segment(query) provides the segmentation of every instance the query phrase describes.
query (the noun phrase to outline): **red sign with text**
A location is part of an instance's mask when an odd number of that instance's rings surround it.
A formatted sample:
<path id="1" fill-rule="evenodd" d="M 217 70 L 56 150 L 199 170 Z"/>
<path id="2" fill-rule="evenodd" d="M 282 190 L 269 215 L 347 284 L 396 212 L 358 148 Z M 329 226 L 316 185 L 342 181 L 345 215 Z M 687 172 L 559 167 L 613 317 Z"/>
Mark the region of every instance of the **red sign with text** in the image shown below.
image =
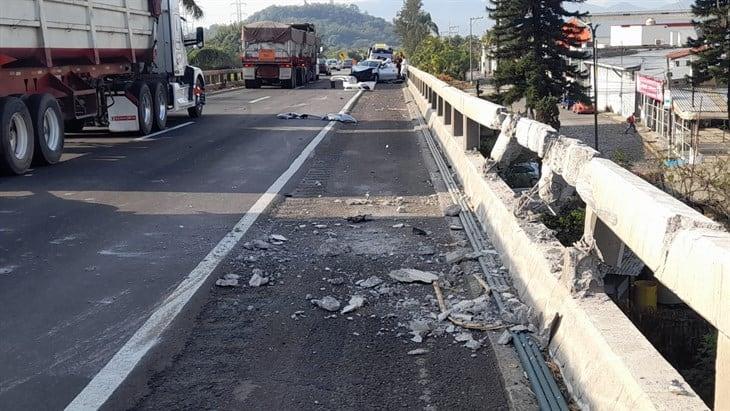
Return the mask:
<path id="1" fill-rule="evenodd" d="M 650 77 L 643 76 L 639 75 L 637 81 L 637 88 L 638 92 L 651 98 L 658 101 L 663 101 L 663 81 Z"/>

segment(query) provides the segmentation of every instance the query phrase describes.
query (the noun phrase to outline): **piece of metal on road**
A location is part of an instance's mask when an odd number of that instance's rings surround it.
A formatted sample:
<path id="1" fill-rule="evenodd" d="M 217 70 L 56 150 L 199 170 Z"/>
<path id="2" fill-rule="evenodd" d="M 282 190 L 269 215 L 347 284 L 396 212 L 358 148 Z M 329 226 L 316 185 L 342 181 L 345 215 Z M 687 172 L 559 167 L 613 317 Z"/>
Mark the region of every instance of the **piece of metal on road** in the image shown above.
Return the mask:
<path id="1" fill-rule="evenodd" d="M 279 192 L 304 164 L 316 148 L 337 122 L 330 121 L 304 149 L 288 168 L 261 196 L 236 224 L 161 304 L 126 343 L 71 402 L 64 410 L 70 411 L 83 410 L 98 410 L 111 396 L 124 381 L 141 360 L 157 343 L 166 329 L 183 309 L 212 273 L 244 236 L 260 215 L 264 213 L 274 200 Z M 362 90 L 352 97 L 339 113 L 344 113 L 350 110 L 362 93 Z"/>
<path id="2" fill-rule="evenodd" d="M 169 132 L 175 130 L 188 126 L 195 123 L 196 122 L 190 121 L 185 123 L 162 130 L 142 137 L 136 138 L 132 141 L 145 141 L 153 139 L 155 137 Z"/>
<path id="3" fill-rule="evenodd" d="M 252 100 L 247 103 L 251 104 L 254 104 L 271 98 L 271 96 L 266 96 L 262 97 Z"/>

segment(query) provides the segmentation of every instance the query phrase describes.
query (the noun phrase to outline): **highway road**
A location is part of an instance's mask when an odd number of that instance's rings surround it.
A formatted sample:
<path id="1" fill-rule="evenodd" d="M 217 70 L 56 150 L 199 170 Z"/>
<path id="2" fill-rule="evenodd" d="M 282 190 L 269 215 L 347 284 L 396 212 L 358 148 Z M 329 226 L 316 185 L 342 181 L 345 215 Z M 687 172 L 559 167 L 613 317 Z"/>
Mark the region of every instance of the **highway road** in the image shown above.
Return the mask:
<path id="1" fill-rule="evenodd" d="M 79 393 L 161 303 L 199 263 L 327 124 L 316 120 L 278 120 L 274 114 L 286 111 L 323 113 L 340 111 L 354 93 L 329 88 L 329 82 L 321 81 L 307 88 L 294 90 L 267 89 L 230 91 L 209 97 L 204 116 L 192 122 L 186 116 L 170 117 L 168 131 L 142 140 L 132 136 L 113 136 L 96 130 L 69 136 L 64 161 L 56 166 L 39 168 L 22 177 L 0 177 L 0 395 L 0 410 L 61 409 Z"/>

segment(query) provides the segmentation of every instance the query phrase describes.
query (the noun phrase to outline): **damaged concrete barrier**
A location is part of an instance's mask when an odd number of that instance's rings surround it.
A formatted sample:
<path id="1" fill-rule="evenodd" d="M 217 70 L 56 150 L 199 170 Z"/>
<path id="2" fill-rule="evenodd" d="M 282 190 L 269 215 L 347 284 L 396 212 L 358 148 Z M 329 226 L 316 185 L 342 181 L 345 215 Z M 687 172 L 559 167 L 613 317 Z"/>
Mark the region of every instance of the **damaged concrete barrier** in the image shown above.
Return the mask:
<path id="1" fill-rule="evenodd" d="M 564 277 L 563 260 L 566 249 L 551 235 L 545 236 L 545 226 L 540 222 L 517 218 L 513 213 L 518 200 L 514 192 L 501 179 L 484 175 L 485 158 L 478 153 L 464 151 L 463 138 L 452 135 L 452 128 L 434 115 L 415 83 L 427 78 L 431 85 L 436 80 L 415 68 L 410 68 L 409 89 L 430 130 L 448 158 L 461 183 L 482 228 L 487 232 L 510 272 L 519 297 L 533 308 L 541 328 L 554 324 L 548 347 L 579 407 L 594 410 L 632 409 L 653 410 L 664 409 L 703 410 L 708 408 L 682 377 L 657 351 L 612 301 L 599 290 L 582 297 L 571 292 L 583 286 L 580 276 Z M 544 133 L 543 146 L 539 145 L 540 140 L 526 142 L 524 148 L 545 152 L 545 161 L 554 174 L 562 177 L 569 186 L 576 186 L 577 192 L 595 212 L 657 275 L 674 292 L 720 329 L 717 378 L 729 375 L 730 340 L 726 329 L 730 262 L 730 240 L 725 233 L 707 225 L 707 220 L 678 201 L 649 186 L 641 186 L 640 179 L 607 160 L 597 158 L 594 150 L 576 140 L 561 136 L 552 140 Z M 727 408 L 727 382 L 718 386 L 717 409 Z M 574 262 L 568 271 L 585 271 L 583 254 L 570 257 Z M 476 113 L 472 119 L 482 124 L 483 119 Z M 515 135 L 508 139 L 520 144 Z M 689 267 L 690 262 L 699 265 L 693 269 Z M 562 192 L 563 184 L 553 192 Z M 697 248 L 700 244 L 706 248 L 700 252 Z M 708 302 L 696 301 L 703 296 Z M 588 281 L 588 289 L 595 285 Z"/>

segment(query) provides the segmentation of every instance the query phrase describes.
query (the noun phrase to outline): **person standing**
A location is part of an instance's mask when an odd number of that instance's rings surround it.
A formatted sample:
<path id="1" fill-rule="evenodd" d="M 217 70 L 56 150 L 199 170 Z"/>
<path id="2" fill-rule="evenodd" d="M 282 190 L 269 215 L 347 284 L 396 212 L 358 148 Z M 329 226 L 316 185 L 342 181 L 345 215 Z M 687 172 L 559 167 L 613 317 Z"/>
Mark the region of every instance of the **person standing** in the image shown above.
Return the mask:
<path id="1" fill-rule="evenodd" d="M 627 126 L 623 134 L 627 134 L 631 129 L 635 134 L 637 132 L 636 125 L 635 126 L 636 120 L 635 116 L 633 113 L 626 119 L 627 125 Z"/>

